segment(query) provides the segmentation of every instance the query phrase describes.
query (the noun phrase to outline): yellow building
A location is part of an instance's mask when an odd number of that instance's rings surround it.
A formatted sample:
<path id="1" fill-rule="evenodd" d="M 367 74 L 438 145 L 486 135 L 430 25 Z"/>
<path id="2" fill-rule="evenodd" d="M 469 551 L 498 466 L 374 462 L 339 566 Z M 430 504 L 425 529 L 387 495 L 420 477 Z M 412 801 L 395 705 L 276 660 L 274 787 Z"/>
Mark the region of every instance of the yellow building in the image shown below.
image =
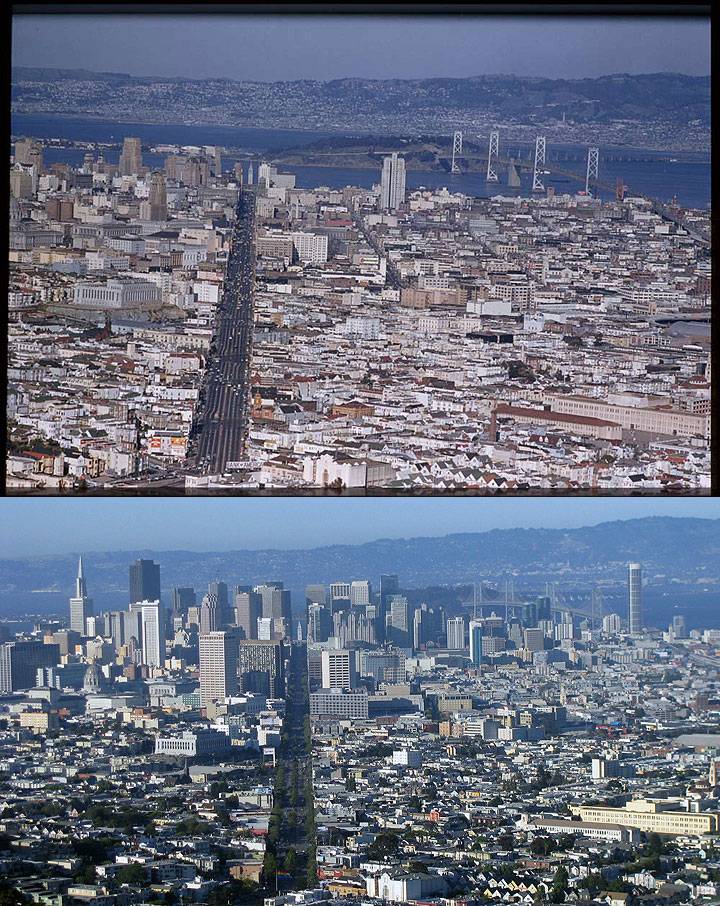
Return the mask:
<path id="1" fill-rule="evenodd" d="M 697 836 L 718 831 L 718 812 L 688 812 L 668 809 L 668 804 L 649 800 L 633 800 L 621 808 L 616 808 L 601 806 L 576 806 L 571 809 L 582 821 L 594 824 L 601 823 L 609 823 L 636 828 L 642 831 L 677 836 Z"/>

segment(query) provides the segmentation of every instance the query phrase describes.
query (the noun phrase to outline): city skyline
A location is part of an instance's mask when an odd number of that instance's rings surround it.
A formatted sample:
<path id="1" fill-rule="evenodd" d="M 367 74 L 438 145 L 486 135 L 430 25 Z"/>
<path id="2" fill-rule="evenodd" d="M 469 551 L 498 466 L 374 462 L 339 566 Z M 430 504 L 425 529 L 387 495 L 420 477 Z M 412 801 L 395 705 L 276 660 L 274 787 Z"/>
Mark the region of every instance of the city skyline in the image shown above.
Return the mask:
<path id="1" fill-rule="evenodd" d="M 77 68 L 79 59 L 91 71 L 128 72 L 135 75 L 168 77 L 191 74 L 196 78 L 247 78 L 259 81 L 303 79 L 469 77 L 485 74 L 507 74 L 554 78 L 582 78 L 621 73 L 677 72 L 702 76 L 710 73 L 710 19 L 636 17 L 590 17 L 560 19 L 552 16 L 305 16 L 179 15 L 165 14 L 161 16 L 19 15 L 13 19 L 13 65 Z M 241 59 L 234 50 L 239 42 L 245 47 Z"/>
<path id="2" fill-rule="evenodd" d="M 560 506 L 554 498 L 479 500 L 472 498 L 419 500 L 398 498 L 392 499 L 275 498 L 232 500 L 223 499 L 45 500 L 32 499 L 3 501 L 4 518 L 0 530 L 3 558 L 130 550 L 169 550 L 216 551 L 281 549 L 309 549 L 335 544 L 360 544 L 385 538 L 438 537 L 451 534 L 513 528 L 574 528 L 614 521 L 656 516 L 720 518 L 720 503 L 711 498 L 695 497 L 683 500 L 568 498 Z M 235 525 L 241 519 L 246 526 Z"/>

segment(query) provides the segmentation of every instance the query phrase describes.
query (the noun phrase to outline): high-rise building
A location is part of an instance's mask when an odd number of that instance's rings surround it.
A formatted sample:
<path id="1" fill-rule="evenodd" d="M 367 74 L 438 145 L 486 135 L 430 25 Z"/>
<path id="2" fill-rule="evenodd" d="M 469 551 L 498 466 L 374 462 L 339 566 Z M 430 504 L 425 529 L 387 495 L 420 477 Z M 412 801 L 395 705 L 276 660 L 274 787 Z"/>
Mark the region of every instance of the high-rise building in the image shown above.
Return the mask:
<path id="1" fill-rule="evenodd" d="M 134 137 L 126 137 L 123 141 L 123 146 L 119 161 L 119 171 L 120 175 L 136 175 L 140 173 L 142 168 L 141 139 Z"/>
<path id="2" fill-rule="evenodd" d="M 279 635 L 290 635 L 291 625 L 291 599 L 289 590 L 285 590 L 282 582 L 269 582 L 255 587 L 254 591 L 260 595 L 262 600 L 262 617 L 273 619 L 273 630 Z"/>
<path id="3" fill-rule="evenodd" d="M 354 653 L 343 649 L 324 649 L 321 654 L 322 688 L 327 689 L 353 689 L 357 686 Z"/>
<path id="4" fill-rule="evenodd" d="M 672 621 L 672 626 L 671 626 L 674 637 L 678 639 L 683 639 L 687 637 L 686 623 L 684 615 L 674 615 Z"/>
<path id="5" fill-rule="evenodd" d="M 328 608 L 318 603 L 312 603 L 308 608 L 308 626 L 307 630 L 308 640 L 314 642 L 326 642 L 332 631 L 332 619 Z"/>
<path id="6" fill-rule="evenodd" d="M 385 638 L 386 619 L 388 611 L 388 604 L 390 596 L 399 593 L 399 580 L 397 575 L 389 574 L 380 576 L 380 607 L 377 620 L 379 632 L 379 640 L 384 642 Z"/>
<path id="7" fill-rule="evenodd" d="M 153 171 L 150 178 L 149 194 L 150 216 L 150 221 L 166 221 L 168 216 L 167 197 L 167 191 L 165 177 L 160 171 Z"/>
<path id="8" fill-rule="evenodd" d="M 395 210 L 405 201 L 405 161 L 394 151 L 391 156 L 384 158 L 381 180 L 381 209 L 389 211 Z"/>
<path id="9" fill-rule="evenodd" d="M 129 583 L 130 603 L 160 600 L 160 566 L 151 560 L 138 559 L 129 567 Z"/>
<path id="10" fill-rule="evenodd" d="M 75 596 L 70 599 L 70 629 L 83 635 L 86 635 L 86 619 L 93 614 L 93 604 L 92 599 L 88 597 L 86 585 L 83 570 L 82 557 L 79 557 L 78 571 L 76 579 L 76 585 Z"/>
<path id="11" fill-rule="evenodd" d="M 16 141 L 14 159 L 16 164 L 22 164 L 30 166 L 34 165 L 39 175 L 43 170 L 43 152 L 41 144 L 33 139 L 29 138 Z"/>
<path id="12" fill-rule="evenodd" d="M 370 581 L 366 580 L 356 580 L 351 583 L 350 590 L 350 600 L 353 607 L 366 605 L 370 604 L 371 594 L 372 594 Z"/>
<path id="13" fill-rule="evenodd" d="M 60 661 L 59 644 L 46 644 L 38 640 L 21 640 L 7 642 L 0 644 L 0 693 L 9 693 L 22 690 L 29 689 L 35 686 L 38 668 L 56 666 Z"/>
<path id="14" fill-rule="evenodd" d="M 165 626 L 163 609 L 159 600 L 150 601 L 144 600 L 141 604 L 142 656 L 144 665 L 158 667 L 163 665 L 165 658 Z"/>
<path id="15" fill-rule="evenodd" d="M 231 619 L 229 601 L 228 588 L 226 583 L 218 581 L 209 582 L 208 589 L 208 593 L 217 597 L 218 615 L 219 625 L 215 628 L 220 629 L 229 623 Z"/>
<path id="16" fill-rule="evenodd" d="M 482 649 L 483 625 L 481 621 L 477 620 L 471 620 L 469 626 L 470 658 L 474 667 L 479 668 L 482 663 Z"/>
<path id="17" fill-rule="evenodd" d="M 465 646 L 465 620 L 463 616 L 459 616 L 447 620 L 446 626 L 447 640 L 447 648 L 453 650 L 462 650 Z"/>
<path id="18" fill-rule="evenodd" d="M 235 612 L 235 624 L 241 628 L 246 639 L 258 639 L 258 627 L 257 622 L 262 614 L 262 596 L 256 592 L 248 589 L 236 591 L 234 600 Z"/>
<path id="19" fill-rule="evenodd" d="M 197 602 L 194 588 L 190 587 L 177 587 L 172 589 L 171 594 L 171 607 L 174 615 L 185 615 L 191 607 L 195 607 Z"/>
<path id="20" fill-rule="evenodd" d="M 638 563 L 628 563 L 628 598 L 629 612 L 628 626 L 630 634 L 637 635 L 641 633 L 643 627 L 642 604 L 642 566 Z"/>
<path id="21" fill-rule="evenodd" d="M 389 631 L 390 633 L 389 637 L 392 642 L 400 647 L 407 647 L 410 641 L 409 626 L 409 602 L 405 596 L 396 594 L 390 596 L 388 601 L 389 611 L 387 617 Z"/>
<path id="22" fill-rule="evenodd" d="M 314 603 L 325 605 L 327 604 L 327 588 L 325 585 L 317 584 L 306 586 L 305 591 L 306 605 L 309 606 Z"/>
<path id="23" fill-rule="evenodd" d="M 349 601 L 351 598 L 351 584 L 347 582 L 335 582 L 330 584 L 330 594 L 332 600 L 345 600 Z"/>
<path id="24" fill-rule="evenodd" d="M 217 595 L 209 593 L 203 597 L 200 609 L 200 614 L 199 631 L 201 635 L 221 630 L 222 628 L 222 622 L 220 616 L 220 609 Z"/>
<path id="25" fill-rule="evenodd" d="M 238 644 L 238 672 L 240 679 L 241 691 L 257 692 L 275 697 L 281 696 L 284 692 L 283 651 L 282 641 L 259 641 L 241 640 Z"/>
<path id="26" fill-rule="evenodd" d="M 199 634 L 200 689 L 201 703 L 204 706 L 213 701 L 222 700 L 238 692 L 238 633 L 232 629 Z"/>

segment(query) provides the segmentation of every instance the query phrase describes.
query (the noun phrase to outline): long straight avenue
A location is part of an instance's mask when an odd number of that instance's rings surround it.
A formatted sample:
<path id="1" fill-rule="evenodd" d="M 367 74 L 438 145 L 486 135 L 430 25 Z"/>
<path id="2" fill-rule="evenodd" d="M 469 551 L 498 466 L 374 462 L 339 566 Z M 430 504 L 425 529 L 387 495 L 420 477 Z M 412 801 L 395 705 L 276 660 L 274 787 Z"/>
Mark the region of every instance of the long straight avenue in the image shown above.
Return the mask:
<path id="1" fill-rule="evenodd" d="M 210 351 L 209 362 L 192 430 L 193 456 L 196 470 L 202 474 L 219 475 L 225 471 L 228 463 L 241 459 L 247 425 L 249 394 L 249 370 L 253 316 L 253 299 L 255 272 L 255 195 L 253 190 L 245 189 L 240 192 L 231 252 L 229 256 L 223 300 L 218 312 L 216 333 Z"/>

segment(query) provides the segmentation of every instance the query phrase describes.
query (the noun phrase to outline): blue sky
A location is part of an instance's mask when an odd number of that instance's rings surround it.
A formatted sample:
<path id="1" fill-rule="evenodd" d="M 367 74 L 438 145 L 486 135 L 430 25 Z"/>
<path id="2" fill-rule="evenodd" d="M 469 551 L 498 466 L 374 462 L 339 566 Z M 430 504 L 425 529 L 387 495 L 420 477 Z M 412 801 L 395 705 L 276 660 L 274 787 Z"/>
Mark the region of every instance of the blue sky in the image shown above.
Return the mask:
<path id="1" fill-rule="evenodd" d="M 613 520 L 658 515 L 720 518 L 720 500 L 709 498 L 638 499 L 616 498 L 537 498 L 505 499 L 459 498 L 450 499 L 374 498 L 86 498 L 81 500 L 60 498 L 0 499 L 0 558 L 91 551 L 148 549 L 222 550 L 276 548 L 306 548 L 337 543 L 360 543 L 378 538 L 430 536 L 513 527 L 575 527 Z"/>
<path id="2" fill-rule="evenodd" d="M 582 78 L 617 73 L 679 72 L 701 76 L 710 74 L 710 19 L 628 17 L 458 16 L 353 16 L 99 15 L 76 15 L 18 15 L 13 18 L 13 65 L 125 72 L 137 75 L 180 76 L 193 78 L 222 77 L 266 81 L 293 79 L 462 77 L 485 74 L 511 74 L 557 78 Z"/>

